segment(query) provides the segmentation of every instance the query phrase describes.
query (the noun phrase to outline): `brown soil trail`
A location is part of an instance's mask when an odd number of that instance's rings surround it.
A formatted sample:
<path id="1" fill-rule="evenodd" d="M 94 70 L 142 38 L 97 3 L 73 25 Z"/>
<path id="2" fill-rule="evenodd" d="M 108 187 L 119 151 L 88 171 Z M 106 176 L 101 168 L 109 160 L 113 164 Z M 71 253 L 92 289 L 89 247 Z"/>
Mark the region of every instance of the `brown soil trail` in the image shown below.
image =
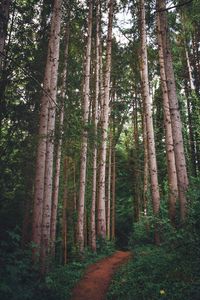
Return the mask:
<path id="1" fill-rule="evenodd" d="M 127 261 L 131 256 L 131 252 L 117 251 L 113 255 L 102 260 L 88 267 L 85 274 L 83 278 L 76 286 L 73 291 L 72 296 L 72 300 L 105 300 L 106 295 L 112 276 L 118 267 Z"/>

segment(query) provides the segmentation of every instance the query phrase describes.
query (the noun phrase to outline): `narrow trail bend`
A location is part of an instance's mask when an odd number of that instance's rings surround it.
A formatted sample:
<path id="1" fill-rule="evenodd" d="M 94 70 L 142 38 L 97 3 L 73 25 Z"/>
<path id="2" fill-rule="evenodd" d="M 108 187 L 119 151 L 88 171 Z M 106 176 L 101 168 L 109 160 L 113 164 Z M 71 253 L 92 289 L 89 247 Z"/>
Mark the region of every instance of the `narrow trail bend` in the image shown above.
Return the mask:
<path id="1" fill-rule="evenodd" d="M 88 267 L 83 278 L 78 283 L 72 292 L 72 296 L 71 300 L 105 300 L 107 291 L 111 280 L 114 273 L 118 267 L 130 259 L 132 253 L 127 251 L 126 252 L 122 251 L 117 251 L 111 256 L 103 259 L 92 265 Z"/>

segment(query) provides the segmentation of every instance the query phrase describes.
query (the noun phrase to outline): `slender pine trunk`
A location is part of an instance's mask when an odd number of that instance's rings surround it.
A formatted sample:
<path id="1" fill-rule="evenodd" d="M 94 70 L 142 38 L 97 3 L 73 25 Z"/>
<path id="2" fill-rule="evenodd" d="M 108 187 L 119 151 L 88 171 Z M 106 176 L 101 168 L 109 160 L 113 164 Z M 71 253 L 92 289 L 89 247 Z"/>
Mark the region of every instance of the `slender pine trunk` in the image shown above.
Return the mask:
<path id="1" fill-rule="evenodd" d="M 108 31 L 107 35 L 106 58 L 106 62 L 104 78 L 104 86 L 103 101 L 101 101 L 103 107 L 101 107 L 102 111 L 101 122 L 101 143 L 100 147 L 99 172 L 99 176 L 98 199 L 98 217 L 97 230 L 98 236 L 105 240 L 106 236 L 106 224 L 105 201 L 105 183 L 106 161 L 106 156 L 107 134 L 108 127 L 109 111 L 110 89 L 110 80 L 111 62 L 112 40 L 112 32 L 113 14 L 114 0 L 110 0 L 109 3 Z"/>
<path id="2" fill-rule="evenodd" d="M 99 114 L 98 109 L 100 90 L 99 91 L 100 83 L 100 1 L 98 0 L 96 2 L 96 51 L 95 72 L 95 96 L 93 110 L 93 115 L 94 137 L 93 159 L 93 172 L 92 193 L 91 218 L 91 224 L 90 222 L 91 230 L 91 247 L 93 252 L 97 251 L 96 250 L 96 209 L 97 187 L 97 130 Z"/>
<path id="3" fill-rule="evenodd" d="M 65 35 L 65 40 L 64 61 L 63 63 L 64 65 L 61 77 L 61 109 L 59 119 L 59 133 L 60 135 L 56 149 L 55 170 L 54 180 L 53 185 L 53 189 L 51 215 L 51 226 L 50 230 L 51 246 L 51 253 L 53 257 L 55 254 L 55 250 L 56 228 L 57 212 L 58 202 L 59 184 L 60 178 L 61 156 L 62 152 L 63 132 L 64 112 L 65 108 L 64 103 L 65 103 L 66 89 L 67 67 L 68 58 L 69 38 L 69 22 L 66 26 Z"/>
<path id="4" fill-rule="evenodd" d="M 136 96 L 133 102 L 133 115 L 132 120 L 133 126 L 133 130 L 134 150 L 134 159 L 135 157 L 134 164 L 134 180 L 133 184 L 134 188 L 134 221 L 137 222 L 139 221 L 140 217 L 141 200 L 140 191 L 140 182 L 139 163 L 138 157 L 139 155 L 139 144 L 138 125 L 138 113 L 137 102 L 137 98 Z"/>
<path id="5" fill-rule="evenodd" d="M 157 0 L 157 7 L 159 12 L 158 17 L 160 21 L 160 28 L 162 39 L 163 53 L 165 68 L 165 73 L 168 93 L 169 101 L 169 105 L 172 127 L 172 132 L 174 148 L 176 169 L 177 173 L 178 189 L 180 208 L 180 214 L 181 222 L 184 222 L 186 217 L 187 205 L 186 193 L 188 188 L 188 178 L 186 166 L 186 161 L 185 157 L 183 140 L 182 129 L 182 125 L 180 113 L 179 105 L 177 97 L 175 80 L 173 66 L 171 51 L 170 42 L 168 34 L 168 26 L 166 12 L 162 10 L 166 8 L 166 4 L 164 0 Z"/>
<path id="6" fill-rule="evenodd" d="M 77 240 L 80 252 L 82 253 L 84 250 L 84 231 L 85 209 L 85 200 L 86 178 L 87 159 L 88 137 L 88 125 L 89 111 L 90 77 L 90 73 L 91 51 L 92 21 L 93 5 L 93 1 L 91 0 L 89 2 L 88 31 L 86 51 L 86 56 L 84 76 L 85 76 L 84 80 L 83 89 L 83 128 L 81 146 L 81 152 L 80 175 L 79 196 L 78 211 L 77 234 Z"/>
<path id="7" fill-rule="evenodd" d="M 43 273 L 47 271 L 49 262 L 50 254 L 50 231 L 51 217 L 52 195 L 53 171 L 54 138 L 55 128 L 55 124 L 57 92 L 58 66 L 59 61 L 60 39 L 61 12 L 62 0 L 55 0 L 54 4 L 54 8 L 55 14 L 53 14 L 53 38 L 51 46 L 52 55 L 53 57 L 51 67 L 50 93 L 51 97 L 49 100 L 48 113 L 47 134 L 46 149 L 45 166 L 44 183 L 43 206 L 42 229 L 41 251 L 40 255 L 41 265 L 41 269 Z"/>
<path id="8" fill-rule="evenodd" d="M 159 217 L 160 203 L 160 197 L 158 181 L 157 163 L 156 158 L 156 152 L 155 145 L 154 132 L 152 114 L 152 101 L 149 89 L 148 69 L 147 52 L 146 24 L 145 17 L 145 13 L 144 0 L 140 0 L 140 15 L 141 27 L 140 25 L 141 33 L 141 69 L 142 91 L 144 108 L 146 124 L 147 136 L 148 155 L 149 163 L 150 178 L 151 182 L 151 188 L 153 208 L 153 212 L 155 217 Z M 154 233 L 155 243 L 158 244 L 160 243 L 159 233 L 158 231 L 157 224 L 155 224 L 155 231 Z"/>
<path id="9" fill-rule="evenodd" d="M 176 202 L 178 198 L 178 194 L 177 177 L 175 161 L 174 149 L 172 133 L 172 129 L 170 112 L 169 105 L 168 90 L 166 80 L 165 72 L 165 68 L 163 52 L 162 38 L 161 31 L 161 26 L 158 14 L 156 19 L 157 23 L 157 32 L 158 48 L 159 58 L 160 70 L 161 84 L 163 99 L 164 124 L 165 130 L 165 142 L 167 162 L 168 179 L 169 195 L 169 217 L 173 225 L 175 225 L 176 209 Z"/>
<path id="10" fill-rule="evenodd" d="M 67 211 L 66 213 L 67 208 L 67 204 L 68 190 L 67 186 L 68 180 L 68 159 L 66 156 L 64 159 L 64 166 L 63 170 L 64 180 L 64 188 L 63 199 L 62 216 L 62 245 L 63 259 L 63 263 L 66 264 L 67 262 Z"/>
<path id="11" fill-rule="evenodd" d="M 9 15 L 9 10 L 11 2 L 11 0 L 2 0 L 0 6 L 0 73 L 3 67 L 2 61 L 3 63 L 5 53 L 4 53 L 6 37 L 7 35 L 7 30 Z M 0 74 L 1 76 L 1 72 Z"/>
<path id="12" fill-rule="evenodd" d="M 36 262 L 38 259 L 38 254 L 41 247 L 42 233 L 43 211 L 43 207 L 45 212 L 45 205 L 47 209 L 47 204 L 44 205 L 44 194 L 45 172 L 46 163 L 47 147 L 47 141 L 48 119 L 50 103 L 55 106 L 56 97 L 57 81 L 57 69 L 59 53 L 59 34 L 60 30 L 61 10 L 61 0 L 55 0 L 53 10 L 51 22 L 51 29 L 49 41 L 48 46 L 48 51 L 43 84 L 43 94 L 41 100 L 39 123 L 38 143 L 36 157 L 35 176 L 33 210 L 33 219 L 32 236 L 32 240 L 35 246 L 33 250 L 33 260 Z M 50 225 L 50 219 L 46 224 L 47 232 Z M 43 214 L 49 218 L 50 213 L 46 212 Z M 49 209 L 52 208 L 50 204 Z M 52 69 L 54 74 L 52 75 Z"/>
<path id="13" fill-rule="evenodd" d="M 110 240 L 111 233 L 110 231 L 111 225 L 110 220 L 111 222 L 111 185 L 112 167 L 112 148 L 113 140 L 112 133 L 112 129 L 110 128 L 109 142 L 108 153 L 108 172 L 107 189 L 107 227 L 106 225 L 107 233 L 107 239 Z"/>
<path id="14" fill-rule="evenodd" d="M 149 174 L 148 159 L 148 155 L 147 138 L 146 121 L 144 116 L 143 116 L 142 120 L 143 126 L 142 125 L 143 129 L 142 127 L 143 136 L 144 154 L 144 165 L 143 182 L 143 202 L 144 216 L 147 216 L 147 212 L 148 200 L 147 196 L 148 190 L 148 182 Z"/>
<path id="15" fill-rule="evenodd" d="M 116 219 L 115 215 L 116 205 L 116 156 L 115 149 L 115 145 L 113 142 L 112 153 L 112 194 L 111 192 L 112 197 L 111 210 L 111 238 L 114 242 L 115 238 L 115 231 Z M 114 136 L 114 133 L 113 134 Z"/>

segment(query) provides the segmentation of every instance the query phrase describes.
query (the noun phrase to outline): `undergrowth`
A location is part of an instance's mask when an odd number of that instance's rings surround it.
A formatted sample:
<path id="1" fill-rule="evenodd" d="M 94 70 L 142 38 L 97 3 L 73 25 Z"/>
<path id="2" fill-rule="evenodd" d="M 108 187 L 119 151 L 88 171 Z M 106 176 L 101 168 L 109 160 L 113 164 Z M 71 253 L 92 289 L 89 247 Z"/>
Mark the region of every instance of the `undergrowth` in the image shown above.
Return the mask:
<path id="1" fill-rule="evenodd" d="M 158 247 L 151 245 L 147 245 L 143 246 L 135 247 L 135 255 L 132 261 L 125 265 L 116 273 L 109 291 L 107 299 L 110 300 L 126 300 L 130 299 L 139 300 L 155 300 L 159 299 L 178 300 L 198 300 L 200 296 L 200 280 L 199 276 L 200 272 L 200 260 L 196 261 L 196 257 L 184 257 L 180 255 L 180 257 L 176 251 L 170 251 L 169 248 L 163 247 Z"/>
<path id="2" fill-rule="evenodd" d="M 151 220 L 149 220 L 148 229 L 148 238 L 146 232 L 146 220 L 142 219 L 135 227 L 134 236 L 131 240 L 131 244 L 134 255 L 133 260 L 124 265 L 115 275 L 107 295 L 107 300 L 156 300 L 160 299 L 175 300 L 200 300 L 200 238 L 199 234 L 200 222 L 200 193 L 197 181 L 188 194 L 188 214 L 186 224 L 182 227 L 175 229 L 170 225 L 169 221 L 165 216 L 159 224 L 162 241 L 161 246 L 155 246 L 151 240 L 152 234 Z"/>
<path id="3" fill-rule="evenodd" d="M 0 273 L 0 299 L 9 300 L 52 300 L 66 300 L 70 299 L 71 293 L 74 286 L 82 277 L 87 266 L 106 256 L 111 255 L 114 250 L 113 243 L 104 243 L 103 248 L 99 249 L 96 254 L 86 249 L 83 257 L 74 259 L 67 264 L 53 267 L 51 271 L 45 277 L 41 278 L 37 269 L 33 267 L 31 260 L 31 250 L 20 250 L 20 235 L 16 232 L 8 232 L 8 240 L 0 243 L 0 262 L 1 266 Z M 101 245 L 102 242 L 98 241 Z"/>

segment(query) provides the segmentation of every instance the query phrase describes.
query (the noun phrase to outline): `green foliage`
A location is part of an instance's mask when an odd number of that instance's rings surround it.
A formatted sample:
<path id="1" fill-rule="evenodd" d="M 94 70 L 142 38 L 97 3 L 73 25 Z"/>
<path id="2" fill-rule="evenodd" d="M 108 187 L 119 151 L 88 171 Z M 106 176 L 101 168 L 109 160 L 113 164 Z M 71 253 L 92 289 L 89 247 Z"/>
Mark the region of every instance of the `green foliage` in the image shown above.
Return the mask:
<path id="1" fill-rule="evenodd" d="M 89 249 L 85 249 L 84 256 L 79 260 L 74 261 L 64 266 L 60 266 L 56 267 L 53 271 L 49 273 L 41 283 L 40 285 L 40 289 L 38 294 L 34 295 L 34 299 L 63 300 L 71 299 L 70 298 L 72 290 L 76 283 L 80 280 L 83 275 L 85 270 L 88 265 L 94 263 L 98 260 L 104 258 L 104 257 L 112 254 L 114 250 L 114 244 L 108 241 L 104 242 L 99 240 L 97 243 L 97 253 L 92 253 Z"/>
<path id="2" fill-rule="evenodd" d="M 0 273 L 0 299 L 11 300 L 39 300 L 43 299 L 54 300 L 65 300 L 70 299 L 72 289 L 82 276 L 87 266 L 106 256 L 110 255 L 114 250 L 114 244 L 111 242 L 101 242 L 101 248 L 97 249 L 97 253 L 92 253 L 89 249 L 85 251 L 84 256 L 81 260 L 74 260 L 64 266 L 58 265 L 53 268 L 44 278 L 40 276 L 37 268 L 33 267 L 31 259 L 31 249 L 23 250 L 20 247 L 20 240 L 21 240 L 18 227 L 13 231 L 7 232 L 7 240 L 0 243 L 0 262 L 1 266 Z"/>
<path id="3" fill-rule="evenodd" d="M 191 180 L 191 187 L 188 193 L 188 218 L 186 224 L 182 227 L 176 229 L 172 227 L 166 217 L 161 221 L 154 218 L 142 218 L 139 223 L 135 225 L 133 234 L 134 238 L 130 243 L 134 248 L 134 259 L 121 268 L 114 278 L 108 294 L 108 299 L 122 300 L 129 299 L 147 300 L 168 299 L 180 300 L 199 299 L 200 291 L 200 239 L 199 234 L 200 216 L 200 200 L 199 179 Z M 154 221 L 159 222 L 161 237 L 163 242 L 161 247 L 154 246 L 149 244 L 150 239 L 152 232 L 151 227 Z"/>
<path id="4" fill-rule="evenodd" d="M 169 251 L 169 248 L 159 248 L 155 246 L 141 246 L 135 248 L 135 253 L 133 261 L 124 266 L 117 274 L 114 279 L 108 295 L 108 299 L 139 299 L 149 300 L 164 299 L 172 299 L 177 300 L 182 299 L 186 300 L 191 299 L 199 299 L 200 287 L 200 282 L 198 276 L 199 268 L 196 263 L 197 262 L 191 261 L 183 262 L 183 257 L 178 255 L 178 253 Z"/>
<path id="5" fill-rule="evenodd" d="M 35 270 L 32 269 L 31 259 L 31 251 L 29 250 L 24 251 L 20 249 L 20 238 L 19 231 L 17 228 L 13 231 L 9 231 L 6 233 L 7 237 L 7 240 L 2 241 L 0 245 L 0 265 L 1 263 L 0 276 L 1 279 L 0 284 L 0 298 L 7 300 L 17 300 L 32 299 L 33 289 L 37 287 L 38 282 Z"/>
<path id="6" fill-rule="evenodd" d="M 115 245 L 113 241 L 111 241 L 105 240 L 101 238 L 98 238 L 96 242 L 97 252 L 100 255 L 106 255 L 104 256 L 110 255 L 113 251 L 114 253 L 115 247 Z"/>

